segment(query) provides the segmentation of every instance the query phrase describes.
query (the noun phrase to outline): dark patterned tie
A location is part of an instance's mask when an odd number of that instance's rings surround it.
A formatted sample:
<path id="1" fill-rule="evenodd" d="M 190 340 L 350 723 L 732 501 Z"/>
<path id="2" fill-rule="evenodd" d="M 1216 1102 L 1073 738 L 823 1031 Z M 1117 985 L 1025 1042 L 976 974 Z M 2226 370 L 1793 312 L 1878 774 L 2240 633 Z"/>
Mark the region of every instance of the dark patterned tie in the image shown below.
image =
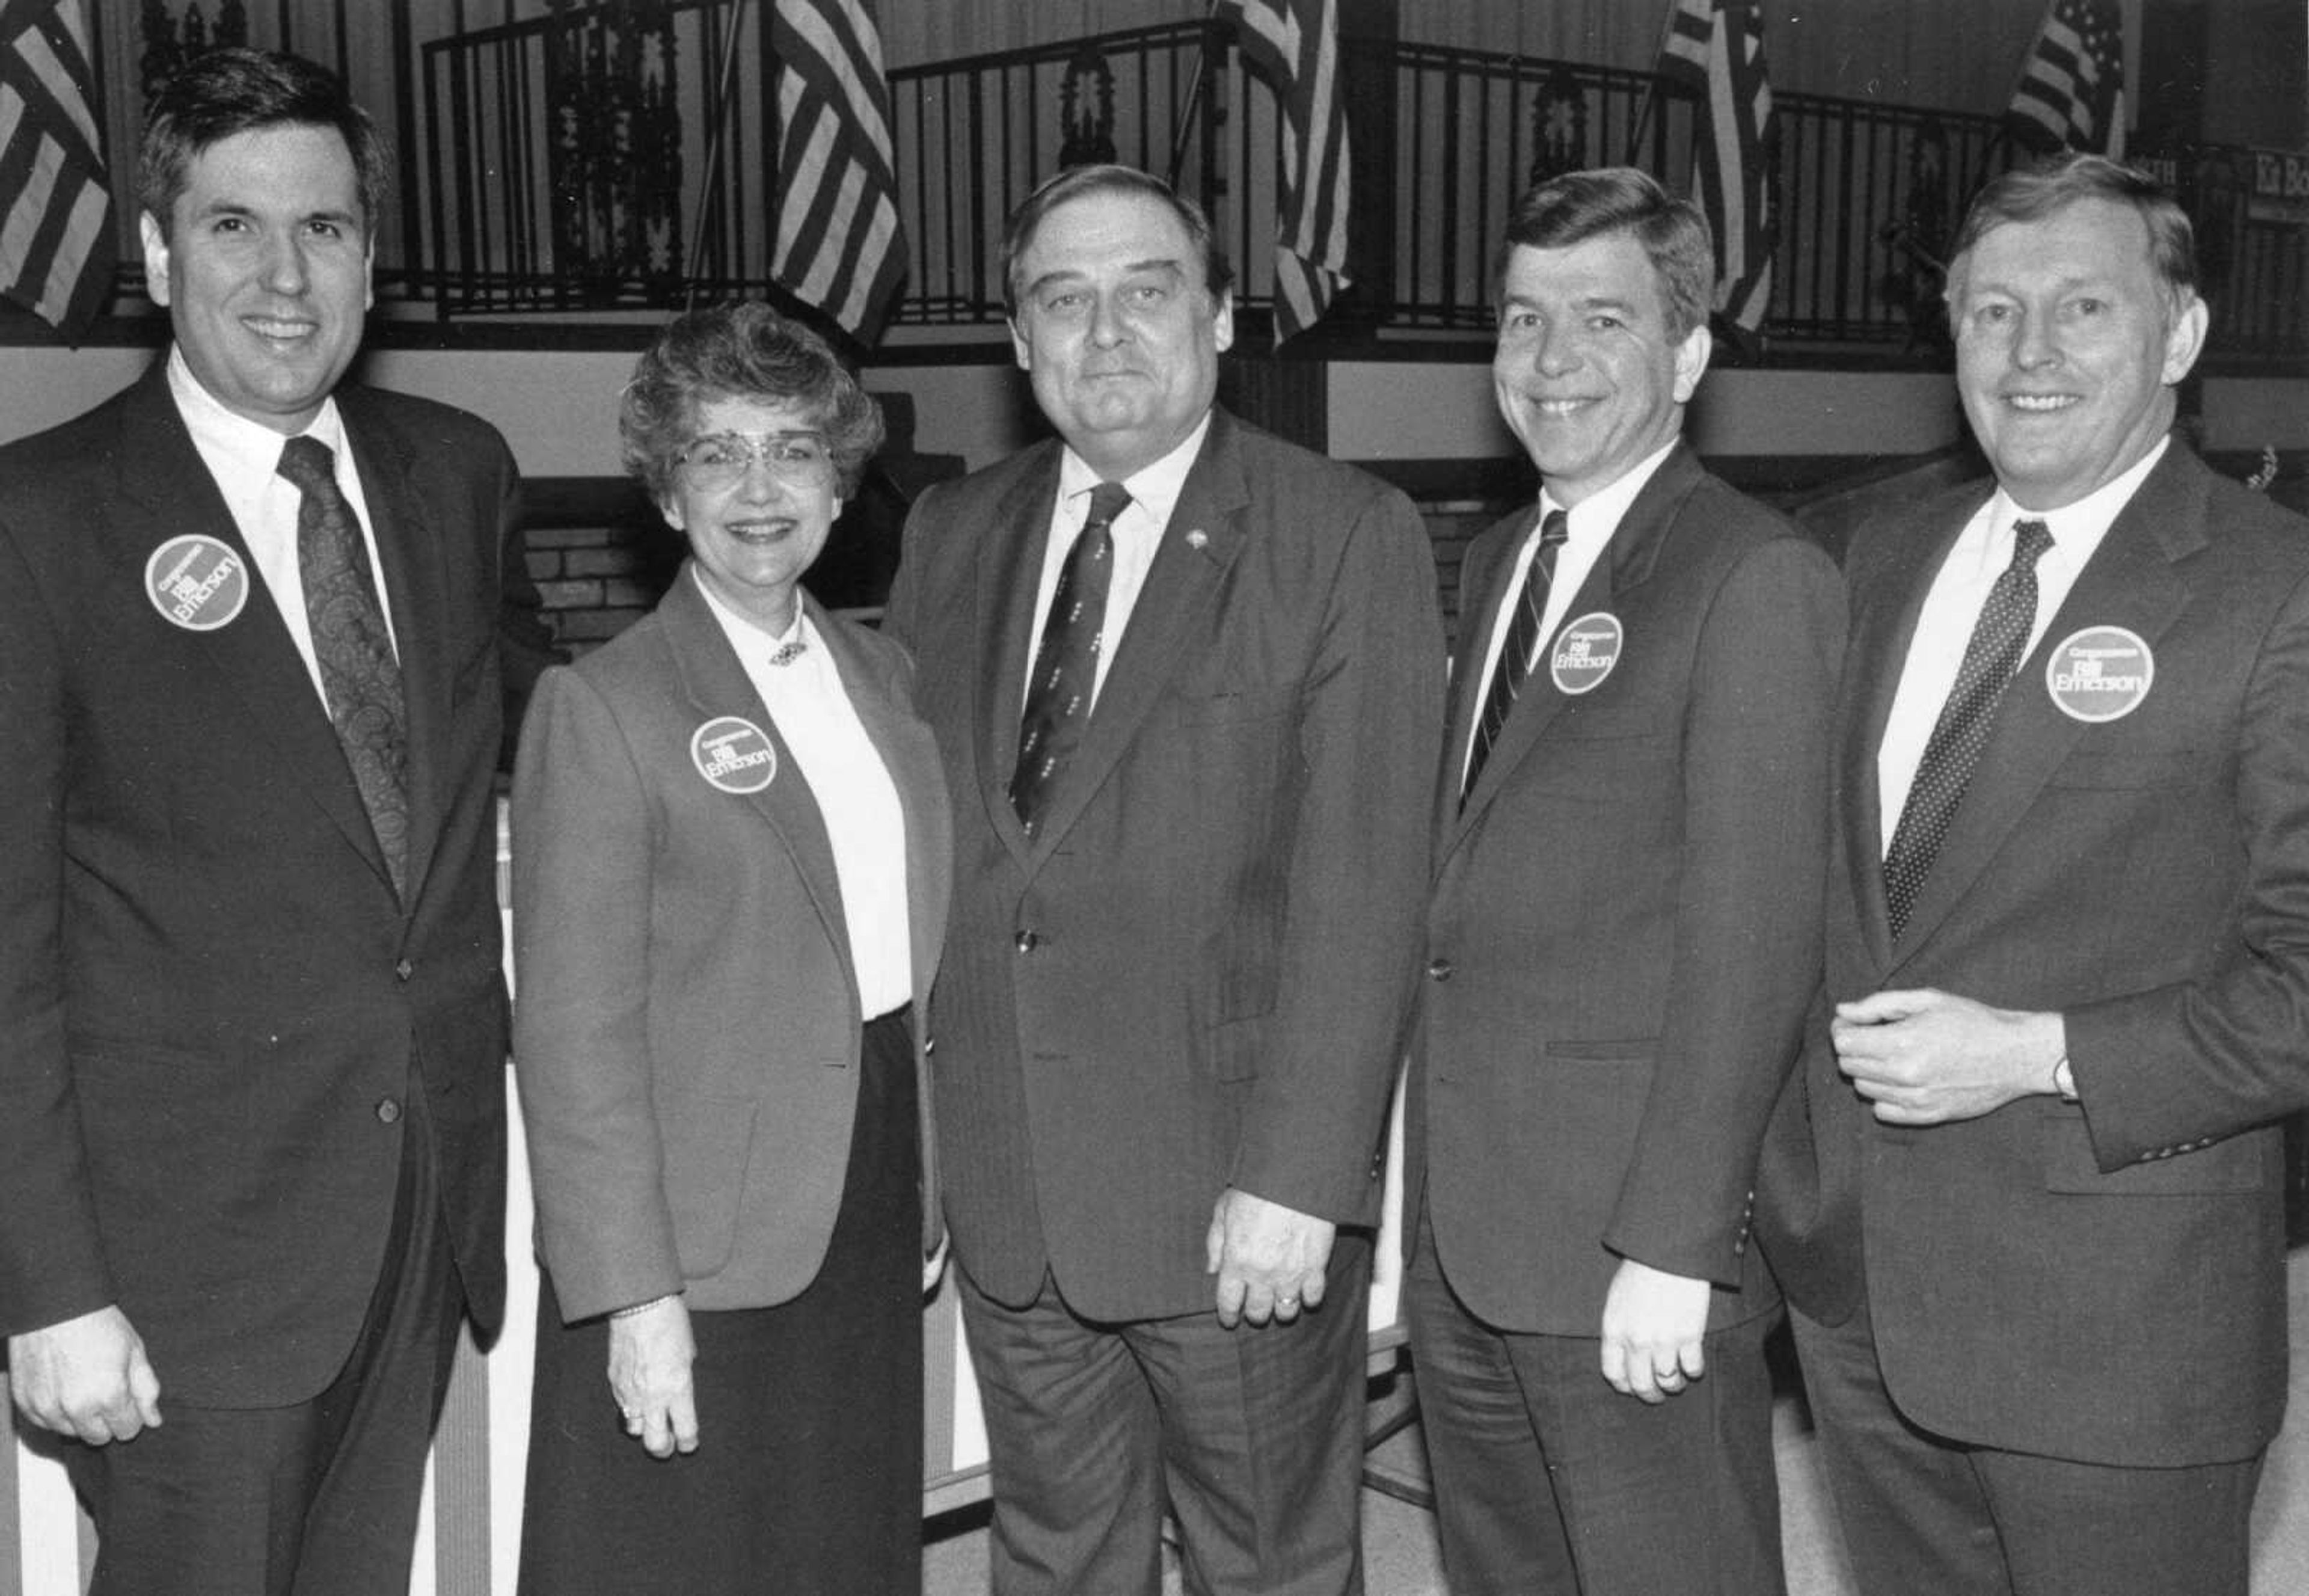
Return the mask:
<path id="1" fill-rule="evenodd" d="M 1901 934 L 1976 767 L 1999 704 L 2025 653 L 2038 600 L 2035 564 L 2052 544 L 2049 528 L 2041 519 L 2016 521 L 2011 562 L 1997 577 L 1982 607 L 1952 689 L 1931 733 L 1883 861 L 1890 924 L 1896 941 Z"/>
<path id="2" fill-rule="evenodd" d="M 1120 482 L 1102 482 L 1093 490 L 1087 517 L 1066 559 L 1042 634 L 1022 715 L 1020 743 L 1010 790 L 1012 803 L 1029 837 L 1033 836 L 1059 782 L 1079 743 L 1091 710 L 1113 562 L 1112 523 L 1132 500 Z"/>
<path id="3" fill-rule="evenodd" d="M 1538 545 L 1523 581 L 1509 627 L 1474 728 L 1473 744 L 1462 785 L 1461 804 L 1472 789 L 1534 664 L 1559 551 L 1568 538 L 1568 514 L 1561 508 L 1549 510 L 1543 521 Z"/>
<path id="4" fill-rule="evenodd" d="M 409 811 L 404 707 L 401 675 L 387 631 L 358 517 L 336 483 L 332 449 L 312 437 L 289 438 L 276 470 L 303 494 L 298 516 L 298 559 L 310 633 L 330 716 L 395 887 L 404 896 Z"/>

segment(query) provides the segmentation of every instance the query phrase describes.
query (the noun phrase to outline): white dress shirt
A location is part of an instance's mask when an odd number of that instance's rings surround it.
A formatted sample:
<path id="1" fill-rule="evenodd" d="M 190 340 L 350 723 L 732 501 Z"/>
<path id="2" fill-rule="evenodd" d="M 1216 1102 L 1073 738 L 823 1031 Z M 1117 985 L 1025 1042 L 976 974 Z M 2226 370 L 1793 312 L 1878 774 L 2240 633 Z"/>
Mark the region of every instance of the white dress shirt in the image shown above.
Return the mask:
<path id="1" fill-rule="evenodd" d="M 1122 481 L 1132 500 L 1112 525 L 1113 561 L 1093 684 L 1094 707 L 1178 499 L 1208 429 L 1208 412 L 1180 444 L 1156 462 Z M 1056 499 L 1040 577 L 1025 676 L 1019 681 L 1020 713 L 1024 713 L 1026 682 L 1032 676 L 1043 629 L 1067 559 L 1087 517 L 1091 494 L 1103 479 L 1068 447 L 1062 453 Z"/>
<path id="2" fill-rule="evenodd" d="M 244 540 L 324 705 L 327 702 L 307 617 L 298 554 L 298 516 L 302 490 L 276 472 L 287 436 L 232 412 L 208 393 L 192 374 L 179 349 L 172 348 L 166 369 L 172 397 Z M 358 516 L 388 636 L 398 655 L 398 644 L 374 528 L 338 409 L 331 397 L 303 431 L 331 448 L 337 483 Z"/>
<path id="3" fill-rule="evenodd" d="M 773 636 L 722 603 L 693 569 L 690 574 L 730 641 L 815 798 L 834 855 L 850 948 L 860 990 L 862 1020 L 889 1013 L 910 1002 L 912 993 L 904 819 L 896 786 L 856 712 L 822 637 L 799 604 L 794 622 L 783 636 Z M 783 666 L 770 662 L 783 644 L 802 642 L 800 654 Z"/>
<path id="4" fill-rule="evenodd" d="M 2117 516 L 2163 455 L 2170 440 L 2160 440 L 2140 461 L 2103 487 L 2070 506 L 2045 513 L 2022 509 L 2000 487 L 1953 543 L 1924 601 L 1879 750 L 1880 848 L 1888 850 L 1933 728 L 1952 690 L 1987 594 L 2012 559 L 2015 522 L 2033 518 L 2045 523 L 2053 542 L 2035 565 L 2038 600 L 2022 659 L 2032 653 Z"/>
<path id="5" fill-rule="evenodd" d="M 1542 653 L 1568 619 L 1571 602 L 1604 552 L 1630 506 L 1676 445 L 1673 440 L 1606 487 L 1567 509 L 1568 537 L 1559 550 L 1535 650 Z M 1496 615 L 1482 658 L 1481 670 L 1466 690 L 1487 696 L 1518 605 L 1515 601 L 1535 557 L 1547 513 L 1562 507 L 1543 489 L 1539 502 L 1540 513 L 1517 551 L 1505 591 L 1508 596 Z M 1463 748 L 1460 776 L 1463 785 L 1473 750 L 1474 733 L 1479 730 L 1483 699 L 1479 697 L 1467 745 Z"/>

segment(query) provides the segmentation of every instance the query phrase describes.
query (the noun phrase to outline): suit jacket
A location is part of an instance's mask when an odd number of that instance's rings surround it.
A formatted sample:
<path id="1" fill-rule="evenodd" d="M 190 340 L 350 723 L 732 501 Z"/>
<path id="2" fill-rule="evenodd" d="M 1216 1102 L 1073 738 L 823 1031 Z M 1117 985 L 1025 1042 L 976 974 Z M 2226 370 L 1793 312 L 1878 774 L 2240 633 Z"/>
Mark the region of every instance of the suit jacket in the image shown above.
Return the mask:
<path id="1" fill-rule="evenodd" d="M 911 516 L 887 625 L 917 653 L 923 705 L 946 760 L 957 835 L 957 894 L 935 1008 L 947 1208 L 960 1262 L 997 1301 L 1031 1301 L 1049 1267 L 1072 1305 L 1094 1318 L 1127 1321 L 1208 1308 L 1204 1244 L 1215 1201 L 1229 1184 L 1302 1211 L 1352 1224 L 1376 1219 L 1379 1139 L 1416 957 L 1427 785 L 1440 732 L 1441 655 L 1430 545 L 1408 500 L 1370 478 L 1215 412 L 1072 764 L 1036 841 L 1024 835 L 1009 800 L 1036 590 L 1061 452 L 1054 440 L 923 497 Z"/>
<path id="2" fill-rule="evenodd" d="M 542 677 L 523 730 L 513 809 L 517 1068 L 538 1201 L 540 1244 L 564 1314 L 572 1321 L 683 1289 L 694 1309 L 766 1307 L 799 1296 L 820 1269 L 841 1202 L 859 1094 L 860 1002 L 838 876 L 821 809 L 843 794 L 816 794 L 687 569 L 653 613 L 577 664 Z M 909 663 L 895 644 L 804 600 L 860 720 L 896 786 L 903 811 L 916 1018 L 925 1012 L 944 924 L 951 863 L 947 809 L 934 742 L 910 707 Z M 775 755 L 767 785 L 748 793 L 708 782 L 692 739 L 702 726 L 734 716 L 758 729 Z M 928 1073 L 919 1022 L 925 1253 L 938 1245 Z"/>
<path id="3" fill-rule="evenodd" d="M 1710 1323 L 1734 1323 L 1777 1304 L 1769 1274 L 1747 1243 L 1754 1155 L 1819 980 L 1818 870 L 1827 835 L 1829 719 L 1845 623 L 1841 584 L 1829 558 L 1776 514 L 1724 486 L 1680 446 L 1640 490 L 1564 614 L 1615 616 L 1625 641 L 1601 682 L 1577 695 L 1561 690 L 1547 659 L 1531 675 L 1463 809 L 1460 772 L 1485 692 L 1484 654 L 1537 507 L 1492 527 L 1467 553 L 1452 715 L 1435 797 L 1434 883 L 1427 919 L 1429 971 L 1409 1097 L 1407 1191 L 1421 1192 L 1450 1285 L 1473 1313 L 1503 1330 L 1596 1337 L 1611 1277 L 1622 1257 L 1717 1283 Z"/>
<path id="4" fill-rule="evenodd" d="M 397 898 L 324 707 L 156 367 L 145 378 L 89 414 L 0 453 L 0 581 L 12 599 L 0 658 L 0 1329 L 37 1329 L 117 1301 L 145 1340 L 166 1395 L 216 1406 L 269 1406 L 309 1397 L 338 1371 L 368 1305 L 393 1210 L 402 1140 L 412 1122 L 427 1123 L 468 1306 L 486 1329 L 502 1310 L 505 1036 L 491 778 L 500 718 L 497 616 L 518 478 L 502 439 L 477 419 L 437 404 L 350 386 L 336 395 L 371 516 L 402 668 L 411 795 L 406 904 Z M 180 628 L 147 594 L 147 562 L 164 542 L 201 533 L 234 551 L 250 591 L 238 618 L 211 631 Z M 402 1111 L 421 1089 L 422 1121 Z"/>
<path id="5" fill-rule="evenodd" d="M 2005 1009 L 2063 1011 L 2080 1105 L 2034 1095 L 1972 1120 L 1924 1129 L 1879 1125 L 1838 1071 L 1822 1003 L 1767 1150 L 1759 1228 L 1793 1302 L 1815 1320 L 1840 1323 L 1865 1297 L 1889 1391 L 1909 1418 L 1956 1440 L 2102 1463 L 2165 1466 L 2248 1457 L 2277 1429 L 2287 1387 L 2280 1117 L 2309 1096 L 2309 540 L 2300 519 L 2213 475 L 2176 440 L 2119 516 L 2006 693 L 1977 768 L 1898 945 L 1890 938 L 1882 882 L 1876 757 L 1922 601 L 1950 544 L 1985 496 L 1977 483 L 1861 536 L 1848 559 L 1855 625 L 1838 715 L 1839 789 L 1828 889 L 1827 1001 L 1890 988 L 1936 987 Z M 2153 654 L 2150 690 L 2132 713 L 2094 724 L 2069 718 L 2049 696 L 2046 664 L 2063 638 L 2094 625 L 2129 629 Z"/>

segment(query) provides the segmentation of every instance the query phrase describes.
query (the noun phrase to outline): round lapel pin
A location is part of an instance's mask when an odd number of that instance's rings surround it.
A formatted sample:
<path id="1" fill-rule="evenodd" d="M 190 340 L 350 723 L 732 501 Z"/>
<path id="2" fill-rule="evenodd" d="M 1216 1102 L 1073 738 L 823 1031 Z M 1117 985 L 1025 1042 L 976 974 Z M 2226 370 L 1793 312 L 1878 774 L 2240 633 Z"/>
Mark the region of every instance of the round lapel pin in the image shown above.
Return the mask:
<path id="1" fill-rule="evenodd" d="M 749 720 L 737 716 L 719 716 L 702 724 L 693 733 L 690 742 L 691 758 L 703 779 L 717 789 L 738 796 L 757 794 L 769 787 L 778 769 L 775 750 L 764 731 Z"/>
<path id="2" fill-rule="evenodd" d="M 1599 686 L 1613 672 L 1623 648 L 1624 632 L 1619 619 L 1607 612 L 1594 612 L 1566 623 L 1549 649 L 1550 676 L 1559 691 L 1570 696 L 1583 695 Z"/>
<path id="3" fill-rule="evenodd" d="M 2090 724 L 2120 719 L 2140 707 L 2150 690 L 2155 671 L 2153 655 L 2148 643 L 2137 634 L 2122 627 L 2104 625 L 2079 629 L 2053 647 L 2046 667 L 2046 687 L 2055 707 L 2070 718 Z"/>
<path id="4" fill-rule="evenodd" d="M 213 631 L 231 622 L 242 612 L 250 594 L 250 578 L 246 561 L 229 545 L 213 536 L 195 533 L 172 537 L 155 549 L 145 566 L 144 579 L 148 599 L 163 619 L 182 629 L 196 632 Z"/>

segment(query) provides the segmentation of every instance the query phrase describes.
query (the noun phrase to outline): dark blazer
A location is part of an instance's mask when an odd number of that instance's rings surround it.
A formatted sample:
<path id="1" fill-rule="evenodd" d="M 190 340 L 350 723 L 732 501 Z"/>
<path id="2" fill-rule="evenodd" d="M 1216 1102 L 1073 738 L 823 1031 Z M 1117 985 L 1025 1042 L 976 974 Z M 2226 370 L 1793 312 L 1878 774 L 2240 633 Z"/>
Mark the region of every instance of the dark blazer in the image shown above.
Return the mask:
<path id="1" fill-rule="evenodd" d="M 540 1246 L 565 1316 L 573 1321 L 681 1289 L 694 1309 L 770 1306 L 800 1295 L 823 1262 L 841 1201 L 859 1092 L 861 1018 L 839 880 L 820 806 L 843 795 L 814 794 L 687 568 L 653 613 L 575 666 L 545 673 L 524 726 L 513 806 L 517 1065 L 538 1204 Z M 942 933 L 950 870 L 949 817 L 935 745 L 910 707 L 910 664 L 897 646 L 804 599 L 861 723 L 897 788 L 904 815 L 915 1012 L 925 1012 Z M 708 783 L 694 756 L 693 734 L 731 716 L 752 724 L 776 754 L 759 792 L 731 792 Z M 927 1065 L 916 1025 L 924 1160 L 924 1253 L 938 1242 Z"/>
<path id="2" fill-rule="evenodd" d="M 1717 1282 L 1712 1326 L 1769 1311 L 1778 1298 L 1747 1236 L 1755 1151 L 1819 980 L 1819 869 L 1827 826 L 1829 718 L 1845 625 L 1841 584 L 1829 558 L 1773 512 L 1724 486 L 1680 446 L 1641 490 L 1564 614 L 1615 616 L 1625 641 L 1601 683 L 1577 696 L 1560 690 L 1543 660 L 1461 808 L 1463 760 L 1487 685 L 1483 655 L 1536 507 L 1492 527 L 1468 551 L 1450 724 L 1435 796 L 1434 884 L 1427 918 L 1429 967 L 1408 1100 L 1406 1192 L 1421 1193 L 1450 1285 L 1473 1313 L 1503 1330 L 1593 1337 L 1621 1258 Z"/>
<path id="3" fill-rule="evenodd" d="M 1429 544 L 1409 501 L 1376 481 L 1215 412 L 1120 643 L 1082 745 L 1037 841 L 1027 840 L 1008 802 L 1035 595 L 1061 449 L 1051 441 L 924 497 L 912 515 L 887 625 L 916 652 L 922 710 L 938 734 L 955 806 L 956 898 L 935 1007 L 947 1209 L 959 1259 L 990 1297 L 1016 1305 L 1033 1298 L 1048 1264 L 1077 1312 L 1104 1321 L 1174 1315 L 1210 1306 L 1204 1245 L 1215 1201 L 1227 1185 L 1342 1223 L 1376 1219 L 1380 1131 L 1416 959 L 1427 791 L 1440 726 L 1442 657 Z"/>
<path id="4" fill-rule="evenodd" d="M 0 582 L 12 602 L 0 645 L 0 1330 L 37 1329 L 117 1301 L 145 1340 L 167 1396 L 218 1406 L 274 1406 L 313 1395 L 341 1366 L 370 1300 L 393 1210 L 409 1094 L 420 1083 L 457 1266 L 472 1314 L 488 1328 L 502 1311 L 505 1037 L 491 778 L 500 718 L 497 622 L 517 477 L 502 439 L 477 419 L 437 404 L 350 386 L 336 395 L 371 516 L 403 670 L 411 804 L 407 905 L 397 900 L 326 712 L 157 368 L 89 415 L 0 452 Z M 239 618 L 213 631 L 181 629 L 147 600 L 146 562 L 162 542 L 203 533 L 236 551 L 251 588 Z"/>
<path id="5" fill-rule="evenodd" d="M 1838 1071 L 1821 1006 L 1768 1145 L 1758 1227 L 1793 1303 L 1815 1320 L 1841 1323 L 1865 1296 L 1886 1383 L 1905 1414 L 1954 1440 L 2088 1462 L 2161 1467 L 2248 1457 L 2278 1428 L 2287 1386 L 2281 1136 L 2275 1121 L 2309 1100 L 2309 542 L 2301 519 L 2212 474 L 2177 439 L 2118 517 L 2007 692 L 1974 777 L 1897 949 L 1887 928 L 1875 759 L 1923 598 L 1952 542 L 1985 496 L 1977 484 L 1862 534 L 1848 558 L 1854 627 L 1838 717 L 1839 786 L 1828 894 L 1827 998 L 1842 1001 L 1881 989 L 1936 987 L 2005 1009 L 2063 1011 L 2081 1106 L 2033 1095 L 1979 1118 L 1926 1129 L 1879 1125 Z M 2095 725 L 2068 718 L 2049 698 L 2045 666 L 2061 639 L 2098 624 L 2130 629 L 2153 651 L 2153 682 L 2138 709 Z"/>

